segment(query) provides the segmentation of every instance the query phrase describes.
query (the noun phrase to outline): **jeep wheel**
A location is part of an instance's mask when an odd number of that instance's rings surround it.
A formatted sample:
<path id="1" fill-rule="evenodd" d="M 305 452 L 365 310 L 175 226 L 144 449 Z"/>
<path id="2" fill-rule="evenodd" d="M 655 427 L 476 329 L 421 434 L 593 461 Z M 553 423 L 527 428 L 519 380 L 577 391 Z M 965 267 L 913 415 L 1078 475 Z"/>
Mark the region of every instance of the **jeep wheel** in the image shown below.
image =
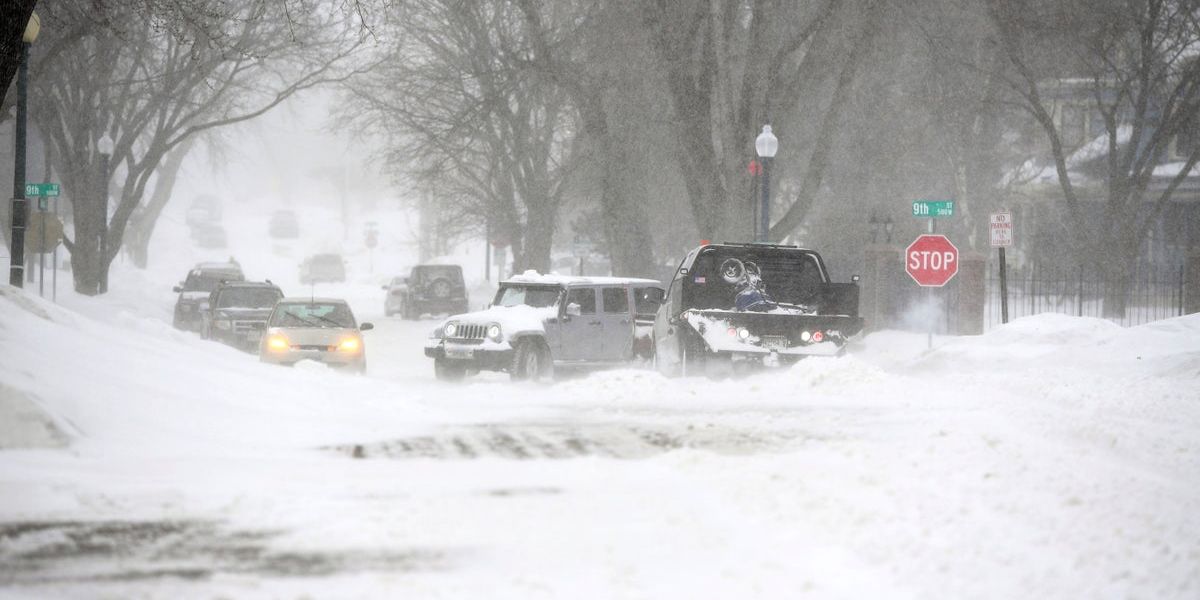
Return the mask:
<path id="1" fill-rule="evenodd" d="M 549 349 L 540 340 L 527 340 L 518 343 L 513 355 L 513 362 L 510 368 L 510 378 L 514 381 L 528 380 L 537 382 L 548 381 L 553 378 L 553 363 Z"/>
<path id="2" fill-rule="evenodd" d="M 443 381 L 457 382 L 462 380 L 466 375 L 466 367 L 448 359 L 438 358 L 434 360 L 435 374 L 436 379 Z"/>

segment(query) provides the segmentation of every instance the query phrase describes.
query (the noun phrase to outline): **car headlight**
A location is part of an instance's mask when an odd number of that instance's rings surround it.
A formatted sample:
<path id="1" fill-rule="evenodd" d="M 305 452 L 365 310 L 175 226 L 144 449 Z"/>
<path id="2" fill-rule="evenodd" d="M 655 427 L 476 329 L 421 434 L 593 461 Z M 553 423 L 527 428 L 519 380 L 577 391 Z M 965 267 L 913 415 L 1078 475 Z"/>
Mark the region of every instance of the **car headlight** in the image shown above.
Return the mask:
<path id="1" fill-rule="evenodd" d="M 800 339 L 804 342 L 809 342 L 812 338 L 812 334 L 808 331 L 802 331 L 800 335 Z"/>
<path id="2" fill-rule="evenodd" d="M 443 330 L 445 337 L 453 337 L 457 331 L 457 324 L 452 322 L 447 324 L 446 324 Z"/>
<path id="3" fill-rule="evenodd" d="M 745 341 L 750 337 L 750 333 L 748 329 L 744 327 L 740 327 L 737 331 L 737 335 L 739 339 Z"/>
<path id="4" fill-rule="evenodd" d="M 359 339 L 355 337 L 348 337 L 341 341 L 338 346 L 338 350 L 343 352 L 354 353 L 359 352 L 361 348 L 361 343 Z"/>
<path id="5" fill-rule="evenodd" d="M 500 342 L 502 338 L 502 332 L 501 328 L 499 324 L 491 324 L 487 329 L 486 333 L 488 338 L 489 338 L 496 342 Z"/>
<path id="6" fill-rule="evenodd" d="M 279 352 L 288 350 L 290 348 L 290 344 L 288 340 L 285 336 L 279 334 L 275 334 L 268 337 L 267 342 L 267 350 Z"/>
<path id="7" fill-rule="evenodd" d="M 195 306 L 191 304 L 182 304 L 181 308 L 183 312 L 191 312 L 195 310 Z"/>
<path id="8" fill-rule="evenodd" d="M 215 326 L 219 329 L 224 330 L 229 330 L 232 325 L 231 321 L 223 319 L 219 319 L 214 321 Z"/>

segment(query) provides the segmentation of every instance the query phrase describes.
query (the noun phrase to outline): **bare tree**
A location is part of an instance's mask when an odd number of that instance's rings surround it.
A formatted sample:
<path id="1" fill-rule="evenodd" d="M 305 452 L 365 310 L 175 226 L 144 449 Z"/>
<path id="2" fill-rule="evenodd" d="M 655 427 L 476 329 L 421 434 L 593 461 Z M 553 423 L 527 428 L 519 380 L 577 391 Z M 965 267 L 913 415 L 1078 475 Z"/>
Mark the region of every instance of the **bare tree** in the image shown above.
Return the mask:
<path id="1" fill-rule="evenodd" d="M 1134 264 L 1150 227 L 1161 218 L 1170 199 L 1200 158 L 1200 144 L 1192 148 L 1175 174 L 1161 190 L 1151 192 L 1151 180 L 1176 135 L 1194 128 L 1200 105 L 1200 63 L 1194 52 L 1200 41 L 1200 4 L 1192 0 L 1064 0 L 1057 3 L 990 1 L 988 7 L 998 43 L 1011 66 L 1004 75 L 1015 104 L 1028 113 L 1044 133 L 1068 218 L 1076 256 L 1095 264 L 1106 277 L 1105 317 L 1123 317 Z M 1064 136 L 1058 90 L 1065 85 L 1083 90 L 1103 123 L 1099 147 L 1103 165 L 1097 182 L 1082 171 L 1080 163 L 1088 161 Z"/>
<path id="2" fill-rule="evenodd" d="M 486 227 L 513 246 L 515 268 L 549 269 L 552 244 L 570 166 L 572 117 L 564 93 L 533 67 L 526 20 L 506 2 L 477 2 L 465 0 L 429 0 L 411 3 L 394 13 L 387 34 L 397 36 L 385 51 L 388 59 L 368 77 L 350 84 L 349 120 L 359 131 L 384 132 L 392 148 L 387 157 L 392 169 L 439 199 L 443 221 L 458 221 L 459 231 L 478 231 Z"/>
<path id="3" fill-rule="evenodd" d="M 752 227 L 742 191 L 748 181 L 746 165 L 754 155 L 753 141 L 762 125 L 773 121 L 777 132 L 784 133 L 801 99 L 816 100 L 823 85 L 834 80 L 834 92 L 828 97 L 805 167 L 800 190 L 783 216 L 775 223 L 770 234 L 773 239 L 785 238 L 801 223 L 819 188 L 839 122 L 838 117 L 859 63 L 869 50 L 875 3 L 830 0 L 808 3 L 798 11 L 795 3 L 772 0 L 745 2 L 672 2 L 658 0 L 645 3 L 644 14 L 665 79 L 674 113 L 679 162 L 698 227 L 703 236 L 725 238 L 747 236 Z"/>
<path id="4" fill-rule="evenodd" d="M 52 4 L 44 19 L 51 37 L 37 57 L 37 91 L 41 99 L 32 114 L 52 147 L 58 171 L 73 202 L 74 237 L 64 242 L 71 254 L 76 289 L 82 293 L 101 293 L 109 266 L 121 247 L 125 229 L 161 162 L 170 152 L 198 134 L 258 117 L 296 93 L 328 82 L 343 81 L 358 71 L 346 66 L 363 40 L 347 16 L 312 0 L 298 0 L 280 3 L 260 0 L 232 5 L 214 0 L 190 0 L 185 13 L 142 11 L 137 3 Z M 109 172 L 102 173 L 96 141 L 106 133 L 115 141 Z M 108 214 L 97 197 L 113 177 L 119 179 L 118 195 Z M 175 2 L 166 5 L 174 9 L 185 5 Z"/>

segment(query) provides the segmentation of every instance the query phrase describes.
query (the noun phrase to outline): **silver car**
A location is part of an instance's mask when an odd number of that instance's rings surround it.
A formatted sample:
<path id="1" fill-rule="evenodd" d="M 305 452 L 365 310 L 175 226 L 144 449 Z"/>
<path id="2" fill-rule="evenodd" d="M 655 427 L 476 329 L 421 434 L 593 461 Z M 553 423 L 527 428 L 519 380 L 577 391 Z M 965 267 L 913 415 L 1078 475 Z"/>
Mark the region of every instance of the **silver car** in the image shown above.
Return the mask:
<path id="1" fill-rule="evenodd" d="M 267 324 L 268 328 L 260 343 L 260 361 L 290 366 L 302 360 L 312 360 L 324 363 L 332 367 L 346 368 L 358 372 L 366 371 L 366 348 L 361 332 L 373 329 L 372 323 L 357 324 L 349 306 L 344 300 L 325 298 L 284 298 L 276 304 Z"/>

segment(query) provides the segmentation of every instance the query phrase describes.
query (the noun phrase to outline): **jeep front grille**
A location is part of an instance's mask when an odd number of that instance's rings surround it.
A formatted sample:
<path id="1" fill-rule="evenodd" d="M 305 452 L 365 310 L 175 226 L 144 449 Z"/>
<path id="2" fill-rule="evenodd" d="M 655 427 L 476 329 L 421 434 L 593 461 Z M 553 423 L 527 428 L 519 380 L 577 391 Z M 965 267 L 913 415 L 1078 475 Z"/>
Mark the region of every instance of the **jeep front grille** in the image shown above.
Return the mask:
<path id="1" fill-rule="evenodd" d="M 485 325 L 469 324 L 458 324 L 455 333 L 450 339 L 481 340 L 485 337 L 487 327 Z"/>

